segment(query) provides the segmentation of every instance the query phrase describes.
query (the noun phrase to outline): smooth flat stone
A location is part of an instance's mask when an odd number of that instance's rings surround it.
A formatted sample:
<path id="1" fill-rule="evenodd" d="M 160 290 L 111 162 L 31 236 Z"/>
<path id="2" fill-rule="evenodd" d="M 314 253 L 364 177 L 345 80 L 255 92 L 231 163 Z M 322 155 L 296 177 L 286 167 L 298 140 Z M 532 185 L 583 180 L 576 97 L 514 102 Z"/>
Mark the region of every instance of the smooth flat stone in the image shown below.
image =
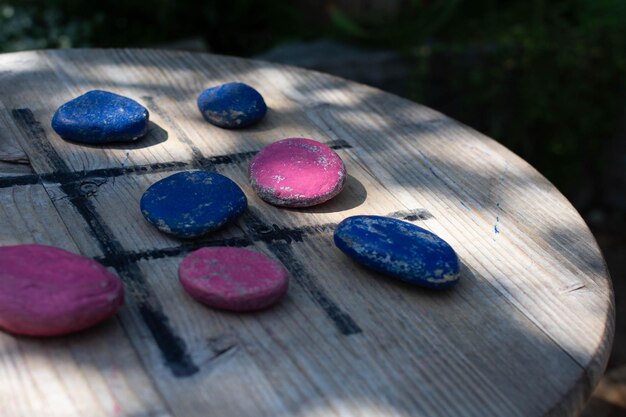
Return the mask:
<path id="1" fill-rule="evenodd" d="M 67 140 L 90 144 L 102 144 L 112 142 L 132 142 L 144 136 L 148 130 L 149 113 L 147 109 L 132 99 L 106 91 L 92 90 L 62 105 L 55 113 L 52 120 L 52 127 L 58 135 Z"/>
<path id="2" fill-rule="evenodd" d="M 392 218 L 377 216 L 353 216 L 345 219 L 339 224 L 334 234 L 334 240 L 337 247 L 358 262 L 377 271 L 393 276 L 409 283 L 431 288 L 447 288 L 457 283 L 459 279 L 459 261 L 457 255 L 449 244 L 433 233 L 410 223 Z"/>
<path id="3" fill-rule="evenodd" d="M 259 92 L 252 87 L 242 83 L 236 82 L 232 82 L 209 88 L 203 91 L 199 96 L 197 101 L 198 107 L 204 118 L 209 122 L 219 127 L 233 129 L 247 127 L 260 121 L 265 115 L 267 111 L 267 107 L 263 98 Z"/>
<path id="4" fill-rule="evenodd" d="M 151 185 L 143 195 L 140 202 L 140 206 L 142 213 L 146 219 L 161 231 L 182 238 L 191 238 L 200 236 L 217 229 L 241 215 L 247 207 L 247 199 L 240 187 L 230 179 L 218 173 L 203 171 L 189 171 L 173 174 Z"/>
<path id="5" fill-rule="evenodd" d="M 259 252 L 247 249 L 226 247 L 200 248 L 186 257 L 179 266 L 179 279 L 185 290 L 195 299 L 204 304 L 215 308 L 234 311 L 250 311 L 265 308 L 277 302 L 286 292 L 288 288 L 288 272 L 281 263 Z"/>
<path id="6" fill-rule="evenodd" d="M 342 189 L 346 180 L 346 168 L 341 158 L 333 149 L 315 140 L 303 138 L 287 138 L 268 145 L 263 149 L 252 159 L 249 170 L 251 185 L 260 197 L 267 202 L 278 206 L 293 207 L 306 207 L 320 204 L 336 196 Z"/>
<path id="7" fill-rule="evenodd" d="M 56 336 L 84 330 L 114 315 L 124 302 L 123 284 L 119 278 L 94 260 L 54 247 L 33 244 L 23 245 L 0 247 L 0 327 L 15 334 L 35 336 Z"/>

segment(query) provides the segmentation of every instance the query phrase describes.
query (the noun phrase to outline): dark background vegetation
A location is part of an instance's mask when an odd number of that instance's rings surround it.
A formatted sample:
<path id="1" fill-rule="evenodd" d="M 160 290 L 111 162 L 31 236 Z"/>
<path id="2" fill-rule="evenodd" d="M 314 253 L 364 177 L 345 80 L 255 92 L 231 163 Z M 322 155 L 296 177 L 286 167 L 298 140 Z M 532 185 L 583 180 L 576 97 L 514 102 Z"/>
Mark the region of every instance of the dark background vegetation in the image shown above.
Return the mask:
<path id="1" fill-rule="evenodd" d="M 465 0 L 340 0 L 266 1 L 119 0 L 0 0 L 0 52 L 39 48 L 80 47 L 158 47 L 189 38 L 211 52 L 248 57 L 260 56 L 281 45 L 292 44 L 291 52 L 321 39 L 366 56 L 370 53 L 393 57 L 390 66 L 364 66 L 361 71 L 380 71 L 378 86 L 435 108 L 475 128 L 500 141 L 535 166 L 570 199 L 587 220 L 602 247 L 612 273 L 620 318 L 626 261 L 626 5 L 624 0 Z M 613 369 L 626 363 L 626 346 L 623 328 L 618 317 L 616 347 L 610 365 Z M 314 62 L 311 66 L 332 72 L 332 62 Z M 400 76 L 386 84 L 386 76 L 396 71 L 401 66 Z M 322 52 L 320 60 L 332 61 L 336 56 Z M 351 76 L 339 69 L 339 75 Z"/>

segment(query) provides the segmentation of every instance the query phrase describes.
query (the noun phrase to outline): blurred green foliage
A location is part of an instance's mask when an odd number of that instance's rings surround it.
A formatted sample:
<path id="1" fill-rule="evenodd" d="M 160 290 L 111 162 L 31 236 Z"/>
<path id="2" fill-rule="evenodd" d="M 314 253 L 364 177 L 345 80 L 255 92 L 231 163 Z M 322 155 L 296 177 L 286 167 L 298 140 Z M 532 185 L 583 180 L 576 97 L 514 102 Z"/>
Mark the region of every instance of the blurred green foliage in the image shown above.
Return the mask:
<path id="1" fill-rule="evenodd" d="M 585 175 L 598 178 L 603 165 L 603 145 L 616 134 L 621 117 L 626 116 L 626 2 L 620 0 L 500 1 L 487 0 L 477 1 L 444 0 L 440 1 L 414 1 L 396 17 L 386 19 L 380 16 L 349 17 L 339 10 L 332 10 L 333 20 L 345 37 L 358 39 L 366 44 L 399 49 L 417 58 L 411 98 L 433 106 L 497 139 L 527 159 L 565 191 L 574 189 Z"/>
<path id="2" fill-rule="evenodd" d="M 209 1 L 177 0 L 101 0 L 97 2 L 82 0 L 0 0 L 0 51 L 55 47 L 118 46 L 147 46 L 191 36 L 204 36 L 213 51 L 244 56 L 254 54 L 284 41 L 329 37 L 373 47 L 399 50 L 415 63 L 407 96 L 432 106 L 496 138 L 531 162 L 565 191 L 575 188 L 585 175 L 597 175 L 602 168 L 601 147 L 615 132 L 626 107 L 626 0 L 512 0 L 508 1 L 484 0 L 405 0 L 399 13 L 349 13 L 330 2 L 320 1 L 316 12 L 295 1 L 267 0 L 261 3 L 253 0 Z"/>

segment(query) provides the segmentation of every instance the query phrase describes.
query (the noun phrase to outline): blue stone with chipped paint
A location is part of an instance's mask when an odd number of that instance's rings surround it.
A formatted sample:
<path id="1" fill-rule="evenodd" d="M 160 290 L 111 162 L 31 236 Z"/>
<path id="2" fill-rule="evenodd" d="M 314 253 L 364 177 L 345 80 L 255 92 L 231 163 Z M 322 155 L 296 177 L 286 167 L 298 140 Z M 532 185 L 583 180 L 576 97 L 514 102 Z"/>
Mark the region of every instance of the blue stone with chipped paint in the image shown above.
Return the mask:
<path id="1" fill-rule="evenodd" d="M 141 211 L 145 218 L 162 232 L 181 238 L 192 238 L 201 236 L 217 229 L 241 215 L 247 209 L 247 200 L 245 194 L 237 184 L 227 177 L 215 172 L 201 171 L 187 171 L 177 173 L 167 177 L 153 184 L 146 190 L 141 199 L 140 204 Z"/>
<path id="2" fill-rule="evenodd" d="M 409 283 L 429 288 L 443 289 L 455 285 L 459 279 L 459 260 L 453 248 L 445 241 L 431 232 L 410 223 L 389 217 L 360 215 L 346 218 L 338 226 L 334 234 L 334 240 L 337 247 L 358 262 L 366 266 Z"/>
<path id="3" fill-rule="evenodd" d="M 204 118 L 209 122 L 219 127 L 231 129 L 243 128 L 254 124 L 260 121 L 265 115 L 267 111 L 267 107 L 263 98 L 259 92 L 251 86 L 238 82 L 232 82 L 209 88 L 203 91 L 199 96 L 197 101 L 198 107 Z"/>
<path id="4" fill-rule="evenodd" d="M 60 106 L 54 115 L 51 124 L 56 133 L 64 139 L 76 142 L 91 144 L 102 144 L 112 142 L 132 142 L 144 136 L 148 132 L 149 112 L 145 107 L 130 98 L 106 91 L 92 90 Z"/>

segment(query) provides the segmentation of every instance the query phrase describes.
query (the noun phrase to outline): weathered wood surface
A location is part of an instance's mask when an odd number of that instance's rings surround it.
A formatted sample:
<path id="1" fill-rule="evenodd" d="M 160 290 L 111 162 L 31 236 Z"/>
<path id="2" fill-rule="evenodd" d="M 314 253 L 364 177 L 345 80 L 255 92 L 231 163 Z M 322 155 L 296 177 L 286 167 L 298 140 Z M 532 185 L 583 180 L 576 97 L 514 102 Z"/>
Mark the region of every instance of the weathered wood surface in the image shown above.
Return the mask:
<path id="1" fill-rule="evenodd" d="M 560 193 L 532 167 L 494 141 L 430 109 L 368 87 L 318 73 L 252 61 L 208 55 L 138 50 L 35 51 L 0 56 L 0 161 L 27 162 L 32 166 L 15 171 L 0 165 L 0 245 L 37 241 L 63 247 L 98 259 L 124 278 L 128 300 L 116 319 L 78 335 L 46 341 L 0 334 L 0 416 L 114 415 L 119 416 L 384 416 L 570 416 L 578 413 L 604 370 L 612 339 L 614 313 L 610 279 L 598 247 L 582 219 Z M 454 290 L 439 293 L 411 288 L 364 269 L 345 257 L 331 244 L 335 223 L 354 213 L 388 215 L 409 220 L 442 236 L 458 251 L 463 263 L 462 281 Z M 293 275 L 287 298 L 275 307 L 257 314 L 233 314 L 207 309 L 191 300 L 177 283 L 176 267 L 184 255 L 198 246 L 220 244 L 253 247 L 283 261 Z M 239 222 L 199 241 L 181 241 L 162 235 L 144 221 L 137 207 L 140 196 L 151 183 L 179 169 L 213 169 L 234 179 L 247 193 L 251 209 Z M 299 210 L 277 209 L 256 198 L 245 177 L 250 156 L 267 144 L 290 135 L 309 137 L 332 144 L 345 161 L 350 175 L 346 189 L 334 200 L 322 206 Z M 56 107 L 75 96 L 95 88 L 131 96 L 149 108 L 153 125 L 148 137 L 136 144 L 95 147 L 72 144 L 59 139 L 48 125 Z M 204 87 L 237 79 L 259 88 L 271 109 L 261 125 L 239 131 L 221 130 L 202 121 L 194 100 Z"/>
<path id="2" fill-rule="evenodd" d="M 68 416 L 155 415 L 166 414 L 166 409 L 151 379 L 145 372 L 138 354 L 133 348 L 118 321 L 112 320 L 90 331 L 69 337 L 42 339 L 12 336 L 0 331 L 0 416 Z M 0 188 L 0 239 L 3 245 L 26 243 L 35 243 L 52 245 L 75 252 L 80 252 L 41 184 Z"/>

